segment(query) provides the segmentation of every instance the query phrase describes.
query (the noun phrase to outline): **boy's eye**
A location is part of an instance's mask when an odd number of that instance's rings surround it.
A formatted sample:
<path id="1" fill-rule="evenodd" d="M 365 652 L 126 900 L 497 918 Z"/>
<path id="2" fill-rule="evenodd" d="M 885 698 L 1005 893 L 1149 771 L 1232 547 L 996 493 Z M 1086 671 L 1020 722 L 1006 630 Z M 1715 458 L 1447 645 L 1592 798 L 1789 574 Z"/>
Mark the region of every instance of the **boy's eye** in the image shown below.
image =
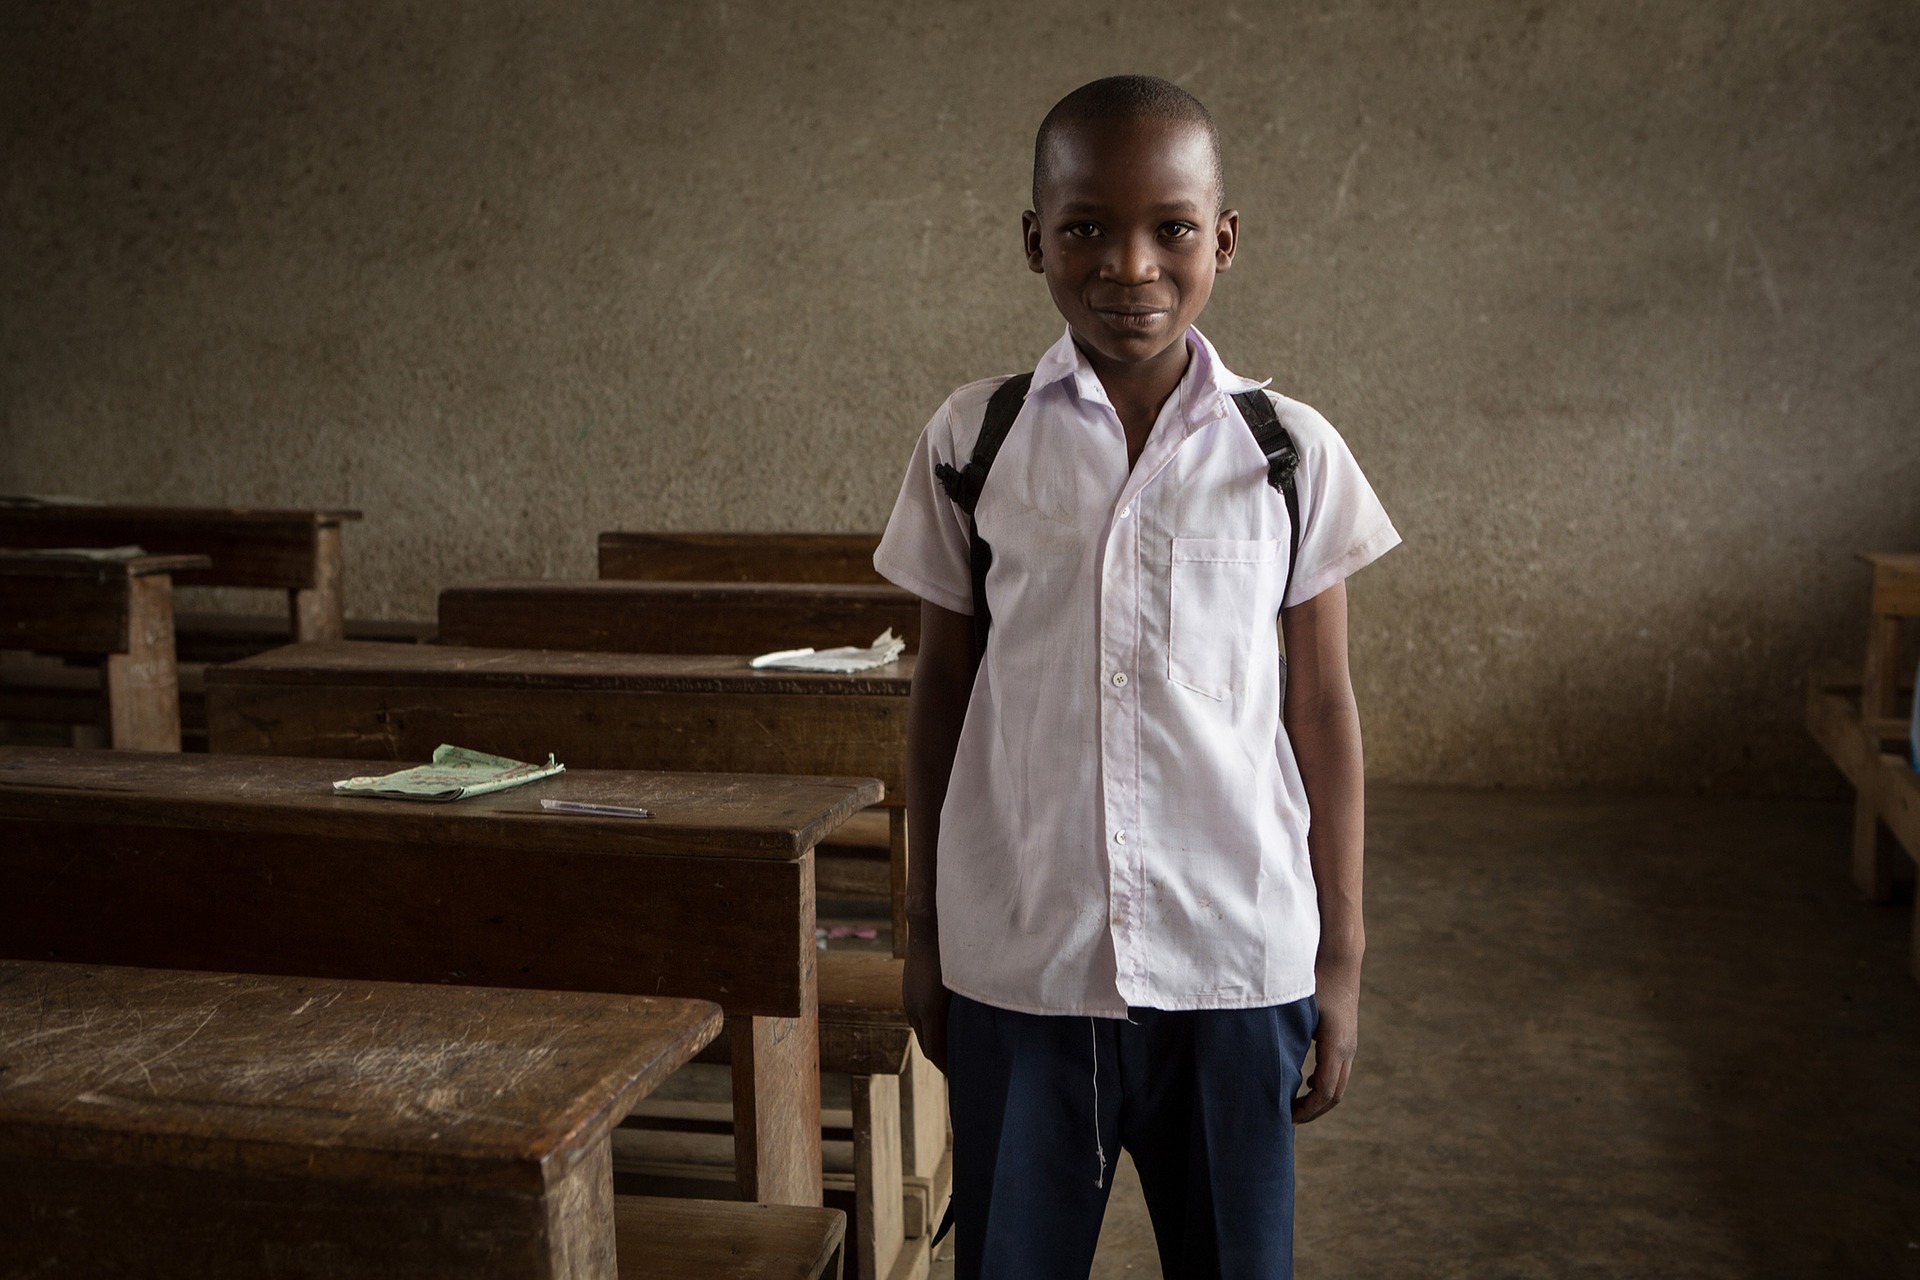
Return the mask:
<path id="1" fill-rule="evenodd" d="M 1090 238 L 1096 236 L 1100 233 L 1099 225 L 1088 222 L 1082 222 L 1069 225 L 1066 230 L 1068 235 L 1077 238 Z"/>
<path id="2" fill-rule="evenodd" d="M 1161 231 L 1168 239 L 1177 240 L 1187 238 L 1197 233 L 1197 228 L 1187 223 L 1176 222 L 1166 224 Z"/>

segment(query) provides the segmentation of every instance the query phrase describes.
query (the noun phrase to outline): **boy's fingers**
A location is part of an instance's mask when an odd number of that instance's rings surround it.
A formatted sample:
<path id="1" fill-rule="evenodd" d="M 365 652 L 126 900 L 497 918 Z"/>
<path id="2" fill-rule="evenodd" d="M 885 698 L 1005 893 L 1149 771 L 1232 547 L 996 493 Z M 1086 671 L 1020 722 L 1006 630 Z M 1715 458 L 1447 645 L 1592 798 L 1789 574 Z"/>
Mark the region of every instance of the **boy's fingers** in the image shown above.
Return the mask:
<path id="1" fill-rule="evenodd" d="M 1323 1042 L 1317 1046 L 1322 1056 L 1316 1060 L 1316 1069 L 1307 1082 L 1308 1091 L 1294 1100 L 1292 1113 L 1295 1125 L 1309 1123 L 1333 1109 L 1343 1098 L 1350 1076 L 1354 1053 L 1351 1046 L 1340 1051 L 1328 1052 L 1329 1047 Z"/>

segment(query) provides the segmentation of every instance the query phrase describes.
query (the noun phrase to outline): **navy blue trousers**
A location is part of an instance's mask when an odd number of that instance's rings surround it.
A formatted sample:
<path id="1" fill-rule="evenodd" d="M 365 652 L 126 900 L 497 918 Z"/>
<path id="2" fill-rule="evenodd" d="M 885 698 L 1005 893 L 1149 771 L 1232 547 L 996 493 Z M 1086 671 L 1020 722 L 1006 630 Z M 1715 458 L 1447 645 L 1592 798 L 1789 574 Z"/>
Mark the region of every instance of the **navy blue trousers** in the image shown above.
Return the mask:
<path id="1" fill-rule="evenodd" d="M 948 1019 L 948 1084 L 954 1143 L 953 1213 L 957 1280 L 1068 1280 L 1089 1275 L 1118 1152 L 1132 1155 L 1152 1221 L 1163 1274 L 1169 1280 L 1284 1280 L 1292 1275 L 1294 1173 L 1291 1107 L 1318 1014 L 1312 998 L 1261 1009 L 1181 1012 L 1134 1009 L 1127 1020 L 1023 1014 L 953 996 Z"/>

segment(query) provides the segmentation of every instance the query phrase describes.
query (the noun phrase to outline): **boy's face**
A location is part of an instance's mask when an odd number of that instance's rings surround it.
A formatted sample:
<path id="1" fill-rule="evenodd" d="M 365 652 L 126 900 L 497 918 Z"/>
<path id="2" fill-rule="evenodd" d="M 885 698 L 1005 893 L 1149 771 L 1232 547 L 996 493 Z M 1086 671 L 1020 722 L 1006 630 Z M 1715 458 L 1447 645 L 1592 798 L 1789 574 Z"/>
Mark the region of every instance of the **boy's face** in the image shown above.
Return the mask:
<path id="1" fill-rule="evenodd" d="M 1174 120 L 1070 121 L 1052 138 L 1039 208 L 1022 216 L 1029 268 L 1045 276 L 1054 302 L 1094 364 L 1137 365 L 1176 360 L 1184 367 L 1184 336 L 1209 300 L 1216 273 L 1230 268 L 1237 240 L 1237 212 L 1221 210 L 1208 135 L 1200 126 Z"/>

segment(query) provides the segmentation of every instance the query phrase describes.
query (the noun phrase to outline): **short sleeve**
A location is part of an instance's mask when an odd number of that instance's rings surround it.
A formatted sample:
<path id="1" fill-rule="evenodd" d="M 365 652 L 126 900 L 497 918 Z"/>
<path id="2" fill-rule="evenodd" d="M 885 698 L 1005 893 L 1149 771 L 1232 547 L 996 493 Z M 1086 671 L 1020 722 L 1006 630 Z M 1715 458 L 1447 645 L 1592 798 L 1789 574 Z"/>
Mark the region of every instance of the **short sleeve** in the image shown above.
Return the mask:
<path id="1" fill-rule="evenodd" d="M 923 429 L 902 482 L 899 494 L 873 561 L 876 571 L 893 583 L 938 606 L 968 616 L 973 612 L 969 543 L 964 513 L 950 500 L 935 473 L 936 464 L 953 459 L 952 403 L 950 399 Z"/>
<path id="2" fill-rule="evenodd" d="M 1301 532 L 1291 588 L 1282 607 L 1292 607 L 1334 586 L 1399 544 L 1400 537 L 1344 440 L 1318 412 L 1303 404 L 1276 396 L 1276 408 L 1301 457 L 1296 477 L 1301 519 Z"/>

